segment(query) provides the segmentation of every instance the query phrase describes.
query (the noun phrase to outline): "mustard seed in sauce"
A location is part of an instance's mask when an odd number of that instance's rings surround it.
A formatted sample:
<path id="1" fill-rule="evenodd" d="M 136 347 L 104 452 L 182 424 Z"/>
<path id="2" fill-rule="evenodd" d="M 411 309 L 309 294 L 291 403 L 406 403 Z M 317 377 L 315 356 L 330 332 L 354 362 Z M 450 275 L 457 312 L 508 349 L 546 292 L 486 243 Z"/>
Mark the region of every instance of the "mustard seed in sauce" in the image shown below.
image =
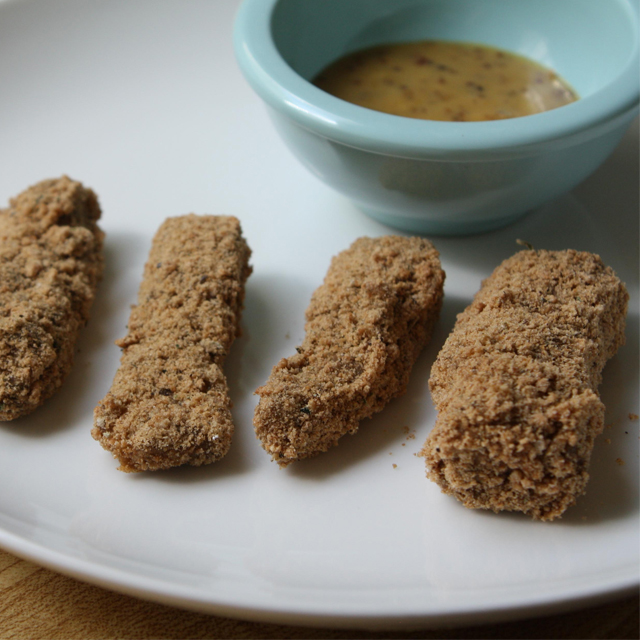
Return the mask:
<path id="1" fill-rule="evenodd" d="M 483 45 L 437 41 L 423 41 L 378 46 L 348 54 L 325 68 L 314 80 L 315 85 L 337 97 L 360 106 L 395 115 L 421 119 L 447 121 L 487 121 L 526 116 L 563 106 L 578 99 L 577 95 L 564 80 L 553 71 L 525 57 Z"/>

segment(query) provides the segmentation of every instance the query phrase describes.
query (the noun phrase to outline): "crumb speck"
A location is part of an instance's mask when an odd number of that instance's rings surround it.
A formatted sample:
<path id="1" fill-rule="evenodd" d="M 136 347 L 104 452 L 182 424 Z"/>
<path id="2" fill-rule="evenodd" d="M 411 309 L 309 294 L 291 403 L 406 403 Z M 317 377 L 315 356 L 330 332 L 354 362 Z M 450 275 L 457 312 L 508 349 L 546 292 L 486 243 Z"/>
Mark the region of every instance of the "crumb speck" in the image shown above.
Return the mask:
<path id="1" fill-rule="evenodd" d="M 639 419 L 639 417 L 637 414 L 633 413 L 630 413 L 628 414 L 629 420 L 634 421 Z"/>
<path id="2" fill-rule="evenodd" d="M 395 464 L 392 464 L 393 468 L 395 469 L 397 468 L 397 464 L 393 463 Z"/>
<path id="3" fill-rule="evenodd" d="M 615 462 L 620 466 L 623 466 L 625 464 L 623 459 L 619 458 L 617 458 Z"/>
<path id="4" fill-rule="evenodd" d="M 611 440 L 612 439 L 608 438 L 606 440 L 605 438 L 605 443 L 607 444 L 611 444 Z"/>
<path id="5" fill-rule="evenodd" d="M 404 433 L 407 437 L 407 440 L 410 440 L 415 439 L 415 430 L 411 430 L 408 426 L 406 426 L 402 428 Z"/>

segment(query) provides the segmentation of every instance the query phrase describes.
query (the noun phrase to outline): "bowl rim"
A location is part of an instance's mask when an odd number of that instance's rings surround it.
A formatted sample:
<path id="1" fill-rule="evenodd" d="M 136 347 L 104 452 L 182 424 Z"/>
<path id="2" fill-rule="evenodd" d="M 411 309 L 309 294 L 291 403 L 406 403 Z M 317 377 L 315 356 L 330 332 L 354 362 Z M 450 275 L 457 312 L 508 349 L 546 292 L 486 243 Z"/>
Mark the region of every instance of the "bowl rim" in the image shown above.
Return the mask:
<path id="1" fill-rule="evenodd" d="M 498 156 L 520 152 L 531 153 L 535 146 L 561 140 L 564 147 L 567 137 L 591 138 L 628 120 L 637 112 L 640 99 L 640 79 L 639 30 L 640 0 L 618 0 L 635 26 L 635 39 L 632 53 L 621 73 L 602 89 L 575 102 L 557 109 L 525 117 L 493 121 L 469 122 L 449 122 L 422 120 L 388 114 L 364 108 L 337 98 L 316 87 L 293 70 L 279 52 L 273 40 L 271 26 L 273 13 L 280 0 L 243 0 L 235 19 L 233 37 L 235 54 L 241 70 L 254 90 L 269 106 L 292 119 L 304 128 L 342 144 L 378 153 L 414 157 L 435 157 L 444 158 L 479 153 Z"/>

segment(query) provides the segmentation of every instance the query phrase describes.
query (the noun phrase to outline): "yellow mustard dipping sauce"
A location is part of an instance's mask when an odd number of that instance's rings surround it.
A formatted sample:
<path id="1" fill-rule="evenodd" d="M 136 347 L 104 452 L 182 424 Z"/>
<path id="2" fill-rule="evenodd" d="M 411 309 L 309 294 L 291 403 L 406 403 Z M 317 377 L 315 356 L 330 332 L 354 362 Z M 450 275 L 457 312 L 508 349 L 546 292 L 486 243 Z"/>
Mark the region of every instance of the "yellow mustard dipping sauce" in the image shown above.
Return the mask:
<path id="1" fill-rule="evenodd" d="M 360 106 L 395 115 L 421 119 L 445 121 L 485 121 L 521 117 L 557 108 L 577 100 L 578 96 L 565 81 L 553 71 L 525 57 L 487 46 L 474 44 L 439 41 L 422 41 L 377 46 L 348 54 L 326 67 L 313 81 L 316 86 L 337 97 Z"/>

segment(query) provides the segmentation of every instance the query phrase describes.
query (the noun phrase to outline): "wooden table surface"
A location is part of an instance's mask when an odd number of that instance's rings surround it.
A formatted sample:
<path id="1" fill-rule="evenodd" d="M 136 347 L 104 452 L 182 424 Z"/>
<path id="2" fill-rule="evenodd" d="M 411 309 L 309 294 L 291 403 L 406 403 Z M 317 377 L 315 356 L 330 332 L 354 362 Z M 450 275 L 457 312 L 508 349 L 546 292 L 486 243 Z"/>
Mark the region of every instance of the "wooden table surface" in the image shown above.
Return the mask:
<path id="1" fill-rule="evenodd" d="M 191 612 L 144 601 L 86 584 L 45 569 L 0 550 L 0 639 L 60 640 L 118 639 L 275 638 L 483 638 L 581 638 L 631 639 L 640 637 L 640 616 L 638 595 L 634 595 L 608 604 L 570 613 L 501 624 L 452 629 L 381 632 L 308 628 L 246 622 Z"/>

